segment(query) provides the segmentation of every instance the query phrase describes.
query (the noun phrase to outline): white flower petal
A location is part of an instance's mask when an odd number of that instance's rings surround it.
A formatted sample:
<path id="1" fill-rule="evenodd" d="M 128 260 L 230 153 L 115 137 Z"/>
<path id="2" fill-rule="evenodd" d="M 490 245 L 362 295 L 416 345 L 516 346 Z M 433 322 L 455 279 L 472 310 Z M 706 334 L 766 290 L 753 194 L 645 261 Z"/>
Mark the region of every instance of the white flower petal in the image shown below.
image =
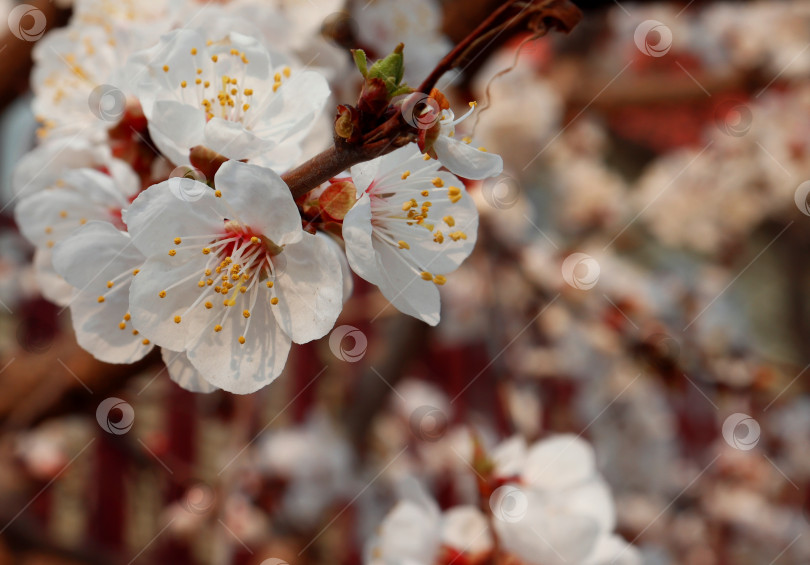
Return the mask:
<path id="1" fill-rule="evenodd" d="M 231 308 L 228 316 L 222 324 L 223 329 L 219 332 L 208 330 L 201 335 L 198 341 L 191 345 L 187 352 L 189 360 L 208 382 L 224 390 L 237 394 L 249 394 L 271 383 L 281 372 L 285 366 L 291 343 L 289 338 L 277 324 L 270 310 L 270 304 L 264 304 L 252 310 L 249 331 L 245 334 L 246 321 L 237 308 Z M 238 338 L 245 335 L 245 344 L 239 343 Z"/>
<path id="2" fill-rule="evenodd" d="M 222 198 L 237 216 L 236 220 L 268 238 L 278 245 L 283 245 L 299 241 L 303 233 L 300 215 L 288 187 L 275 172 L 268 169 L 235 161 L 229 161 L 221 166 L 215 178 L 216 188 L 221 191 Z"/>
<path id="3" fill-rule="evenodd" d="M 130 311 L 134 327 L 146 338 L 161 346 L 176 351 L 182 351 L 208 328 L 213 327 L 212 312 L 208 312 L 202 307 L 189 309 L 202 292 L 197 283 L 202 278 L 206 262 L 201 254 L 200 259 L 181 262 L 171 261 L 171 257 L 149 257 L 140 268 L 140 272 L 133 279 L 130 291 Z M 176 315 L 181 317 L 181 323 L 174 322 Z M 161 291 L 165 291 L 165 296 L 161 297 Z"/>
<path id="4" fill-rule="evenodd" d="M 149 131 L 154 142 L 164 155 L 176 165 L 189 165 L 189 149 L 194 146 L 204 144 L 206 126 L 204 110 L 170 100 L 160 100 L 155 102 L 152 116 L 149 122 Z"/>
<path id="5" fill-rule="evenodd" d="M 196 369 L 189 361 L 185 352 L 177 352 L 162 348 L 161 353 L 162 358 L 167 368 L 170 378 L 182 388 L 192 392 L 205 393 L 211 393 L 218 388 L 206 381 Z"/>
<path id="6" fill-rule="evenodd" d="M 342 308 L 342 273 L 337 254 L 322 238 L 304 232 L 300 242 L 287 245 L 283 253 L 285 263 L 281 273 L 277 276 L 275 290 L 279 300 L 278 304 L 272 308 L 277 322 L 295 343 L 305 343 L 322 337 L 331 330 Z"/>
<path id="7" fill-rule="evenodd" d="M 183 190 L 178 190 L 179 184 L 174 184 L 180 179 L 170 179 L 152 186 L 141 193 L 123 214 L 123 218 L 133 239 L 133 243 L 147 256 L 154 255 L 165 256 L 169 250 L 177 246 L 173 242 L 175 237 L 186 237 L 219 234 L 224 231 L 223 205 L 208 186 L 189 179 L 184 179 Z M 192 194 L 191 202 L 183 198 L 183 194 Z"/>
<path id="8" fill-rule="evenodd" d="M 276 146 L 276 142 L 272 140 L 262 139 L 246 128 L 240 123 L 226 120 L 218 117 L 213 117 L 205 124 L 203 145 L 230 159 L 250 159 L 272 151 Z"/>
<path id="9" fill-rule="evenodd" d="M 378 255 L 379 267 L 381 278 L 378 286 L 387 300 L 400 311 L 417 318 L 433 326 L 439 323 L 440 316 L 440 299 L 439 292 L 435 284 L 430 281 L 423 280 L 418 272 L 398 255 L 396 250 L 387 244 L 375 241 L 374 247 Z"/>
<path id="10" fill-rule="evenodd" d="M 433 147 L 440 162 L 456 175 L 469 179 L 478 180 L 498 176 L 503 170 L 503 161 L 499 155 L 479 150 L 463 142 L 441 134 L 436 140 Z"/>
<path id="11" fill-rule="evenodd" d="M 37 282 L 40 291 L 43 297 L 59 306 L 64 307 L 70 303 L 75 291 L 74 287 L 65 281 L 54 269 L 52 263 L 52 254 L 51 249 L 45 248 L 37 248 L 34 254 L 34 268 Z"/>
<path id="12" fill-rule="evenodd" d="M 609 535 L 600 537 L 593 551 L 583 563 L 582 565 L 642 565 L 642 559 L 640 553 L 634 546 L 627 543 L 624 539 L 617 535 Z"/>
<path id="13" fill-rule="evenodd" d="M 152 343 L 143 344 L 143 336 L 133 333 L 134 326 L 124 319 L 129 310 L 129 286 L 133 277 L 132 272 L 142 264 L 144 257 L 131 243 L 130 237 L 107 222 L 90 222 L 54 248 L 53 257 L 54 268 L 77 290 L 70 304 L 72 322 L 79 345 L 99 360 L 110 363 L 131 363 L 140 359 L 152 349 Z"/>
<path id="14" fill-rule="evenodd" d="M 351 296 L 353 292 L 353 276 L 343 249 L 332 237 L 322 232 L 318 232 L 314 235 L 324 240 L 327 246 L 331 248 L 338 259 L 341 268 L 343 288 L 342 297 L 342 302 L 345 304 Z"/>
<path id="15" fill-rule="evenodd" d="M 342 233 L 346 246 L 346 255 L 352 270 L 365 280 L 373 284 L 378 285 L 381 279 L 378 273 L 379 266 L 376 252 L 373 247 L 370 200 L 369 195 L 363 195 L 355 204 L 345 216 L 342 229 Z"/>
<path id="16" fill-rule="evenodd" d="M 584 482 L 592 477 L 596 472 L 594 452 L 590 445 L 583 440 L 571 434 L 564 434 L 554 436 L 536 443 L 529 450 L 522 478 L 524 483 L 545 490 L 561 490 Z"/>
<path id="17" fill-rule="evenodd" d="M 444 514 L 442 524 L 442 540 L 443 544 L 465 554 L 476 555 L 490 551 L 493 547 L 492 534 L 489 527 L 487 518 L 477 507 L 470 505 L 455 506 Z"/>

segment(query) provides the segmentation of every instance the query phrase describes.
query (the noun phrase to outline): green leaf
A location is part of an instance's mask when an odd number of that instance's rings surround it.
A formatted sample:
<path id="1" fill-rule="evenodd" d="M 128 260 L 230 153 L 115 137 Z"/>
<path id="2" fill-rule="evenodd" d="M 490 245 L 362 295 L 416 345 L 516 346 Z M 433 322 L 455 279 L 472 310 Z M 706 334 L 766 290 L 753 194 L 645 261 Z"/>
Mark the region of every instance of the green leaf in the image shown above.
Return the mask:
<path id="1" fill-rule="evenodd" d="M 355 63 L 358 69 L 364 78 L 368 77 L 367 58 L 365 52 L 361 49 L 355 49 L 351 50 Z"/>
<path id="2" fill-rule="evenodd" d="M 403 56 L 404 44 L 400 43 L 391 54 L 375 62 L 368 71 L 367 78 L 378 78 L 384 81 L 388 90 L 391 95 L 399 89 L 404 73 L 404 58 Z"/>

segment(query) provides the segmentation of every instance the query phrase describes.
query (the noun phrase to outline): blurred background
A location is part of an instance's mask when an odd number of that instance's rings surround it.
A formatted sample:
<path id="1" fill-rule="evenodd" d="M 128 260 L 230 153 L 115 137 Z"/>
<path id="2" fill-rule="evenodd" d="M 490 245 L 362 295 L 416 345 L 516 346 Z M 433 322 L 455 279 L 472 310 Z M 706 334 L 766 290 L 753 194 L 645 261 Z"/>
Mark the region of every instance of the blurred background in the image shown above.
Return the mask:
<path id="1" fill-rule="evenodd" d="M 15 163 L 34 146 L 36 123 L 30 111 L 31 41 L 7 26 L 0 28 L 0 173 L 3 203 L 0 213 L 0 563 L 350 564 L 363 562 L 363 546 L 398 498 L 396 485 L 405 477 L 418 477 L 444 509 L 476 498 L 476 481 L 470 448 L 488 450 L 517 433 L 531 443 L 555 433 L 575 433 L 593 444 L 598 468 L 614 494 L 618 534 L 638 548 L 645 563 L 703 565 L 810 564 L 810 399 L 807 394 L 810 341 L 810 203 L 810 1 L 575 2 L 585 15 L 569 36 L 556 33 L 532 42 L 526 35 L 501 35 L 453 81 L 454 101 L 478 100 L 480 112 L 467 123 L 488 150 L 504 156 L 504 175 L 468 186 L 482 214 L 477 248 L 442 289 L 442 322 L 434 329 L 397 313 L 373 287 L 356 278 L 354 294 L 330 337 L 293 349 L 285 373 L 270 386 L 250 396 L 189 394 L 169 380 L 157 355 L 129 367 L 101 364 L 76 346 L 68 312 L 42 298 L 33 275 L 32 249 L 15 228 L 10 180 Z M 407 47 L 421 41 L 413 30 L 393 28 L 401 37 L 369 38 L 366 2 L 348 2 L 344 12 L 325 18 L 321 33 L 334 47 L 361 46 L 380 57 L 386 39 L 401 39 Z M 440 58 L 500 4 L 489 0 L 435 0 L 440 22 L 432 37 Z M 29 1 L 53 29 L 71 20 L 71 2 Z M 423 75 L 435 65 L 437 55 L 422 51 L 413 72 Z M 356 84 L 337 87 L 337 102 L 353 103 Z M 17 3 L 4 0 L 0 6 L 4 22 Z M 455 563 L 518 563 L 490 558 Z"/>

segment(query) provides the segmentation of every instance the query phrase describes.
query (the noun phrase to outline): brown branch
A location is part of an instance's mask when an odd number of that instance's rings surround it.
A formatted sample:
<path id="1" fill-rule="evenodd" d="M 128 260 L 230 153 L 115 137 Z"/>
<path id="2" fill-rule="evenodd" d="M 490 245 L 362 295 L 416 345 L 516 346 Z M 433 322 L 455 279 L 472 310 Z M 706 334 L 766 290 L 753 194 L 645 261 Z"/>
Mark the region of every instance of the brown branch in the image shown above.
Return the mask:
<path id="1" fill-rule="evenodd" d="M 507 0 L 503 5 L 485 19 L 480 25 L 445 56 L 416 90 L 429 95 L 442 75 L 451 70 L 459 68 L 475 54 L 472 58 L 476 57 L 499 36 L 522 28 L 530 29 L 538 38 L 552 28 L 567 32 L 581 19 L 581 11 L 568 0 Z M 419 132 L 417 128 L 407 123 L 395 107 L 392 112 L 384 113 L 385 119 L 379 124 L 371 124 L 368 131 L 361 134 L 357 143 L 350 143 L 336 136 L 333 146 L 282 176 L 295 198 L 301 196 L 356 164 L 379 157 L 415 140 Z M 510 15 L 513 10 L 518 10 L 516 14 Z"/>

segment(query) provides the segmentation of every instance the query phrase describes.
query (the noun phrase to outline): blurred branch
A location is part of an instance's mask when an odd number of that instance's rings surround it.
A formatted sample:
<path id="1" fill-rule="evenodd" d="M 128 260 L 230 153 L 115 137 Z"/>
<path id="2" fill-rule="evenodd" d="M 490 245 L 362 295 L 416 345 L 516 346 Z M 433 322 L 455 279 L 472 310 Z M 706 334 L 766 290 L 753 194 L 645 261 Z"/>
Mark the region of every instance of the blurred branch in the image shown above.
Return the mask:
<path id="1" fill-rule="evenodd" d="M 7 367 L 0 375 L 0 390 L 4 391 L 0 399 L 0 426 L 6 429 L 25 428 L 52 416 L 59 415 L 75 409 L 77 405 L 95 406 L 107 393 L 119 388 L 130 378 L 141 372 L 159 357 L 157 350 L 138 363 L 130 365 L 112 365 L 100 362 L 79 347 L 72 334 L 62 334 L 54 340 L 45 353 L 32 353 L 20 348 L 0 361 L 0 366 Z"/>
<path id="2" fill-rule="evenodd" d="M 388 344 L 388 348 L 380 361 L 367 368 L 356 385 L 352 407 L 348 417 L 346 426 L 351 443 L 356 446 L 359 453 L 363 453 L 367 440 L 367 433 L 371 428 L 370 424 L 378 412 L 387 406 L 386 399 L 391 392 L 391 388 L 396 386 L 409 368 L 415 352 L 423 349 L 427 340 L 429 326 L 423 322 L 412 317 L 402 314 L 395 318 L 386 336 L 379 342 Z M 378 373 L 384 376 L 385 380 L 379 378 Z"/>
<path id="3" fill-rule="evenodd" d="M 445 56 L 416 90 L 429 95 L 441 77 L 449 71 L 460 68 L 479 57 L 498 37 L 520 30 L 529 30 L 538 38 L 552 29 L 568 32 L 580 21 L 581 14 L 575 5 L 568 0 L 506 0 Z M 406 121 L 398 107 L 389 105 L 384 113 L 371 123 L 364 123 L 362 131 L 352 132 L 351 141 L 335 134 L 333 146 L 282 176 L 295 198 L 301 196 L 356 164 L 384 155 L 417 139 L 421 130 Z"/>
<path id="4" fill-rule="evenodd" d="M 0 111 L 28 89 L 28 77 L 33 63 L 31 53 L 36 42 L 19 39 L 9 32 L 8 26 L 4 21 L 4 35 L 0 36 L 3 41 L 0 47 L 0 74 L 3 78 L 3 82 L 0 88 Z M 67 19 L 67 11 L 58 9 L 51 0 L 29 0 L 27 4 L 42 12 L 45 17 L 47 30 L 64 25 Z"/>

